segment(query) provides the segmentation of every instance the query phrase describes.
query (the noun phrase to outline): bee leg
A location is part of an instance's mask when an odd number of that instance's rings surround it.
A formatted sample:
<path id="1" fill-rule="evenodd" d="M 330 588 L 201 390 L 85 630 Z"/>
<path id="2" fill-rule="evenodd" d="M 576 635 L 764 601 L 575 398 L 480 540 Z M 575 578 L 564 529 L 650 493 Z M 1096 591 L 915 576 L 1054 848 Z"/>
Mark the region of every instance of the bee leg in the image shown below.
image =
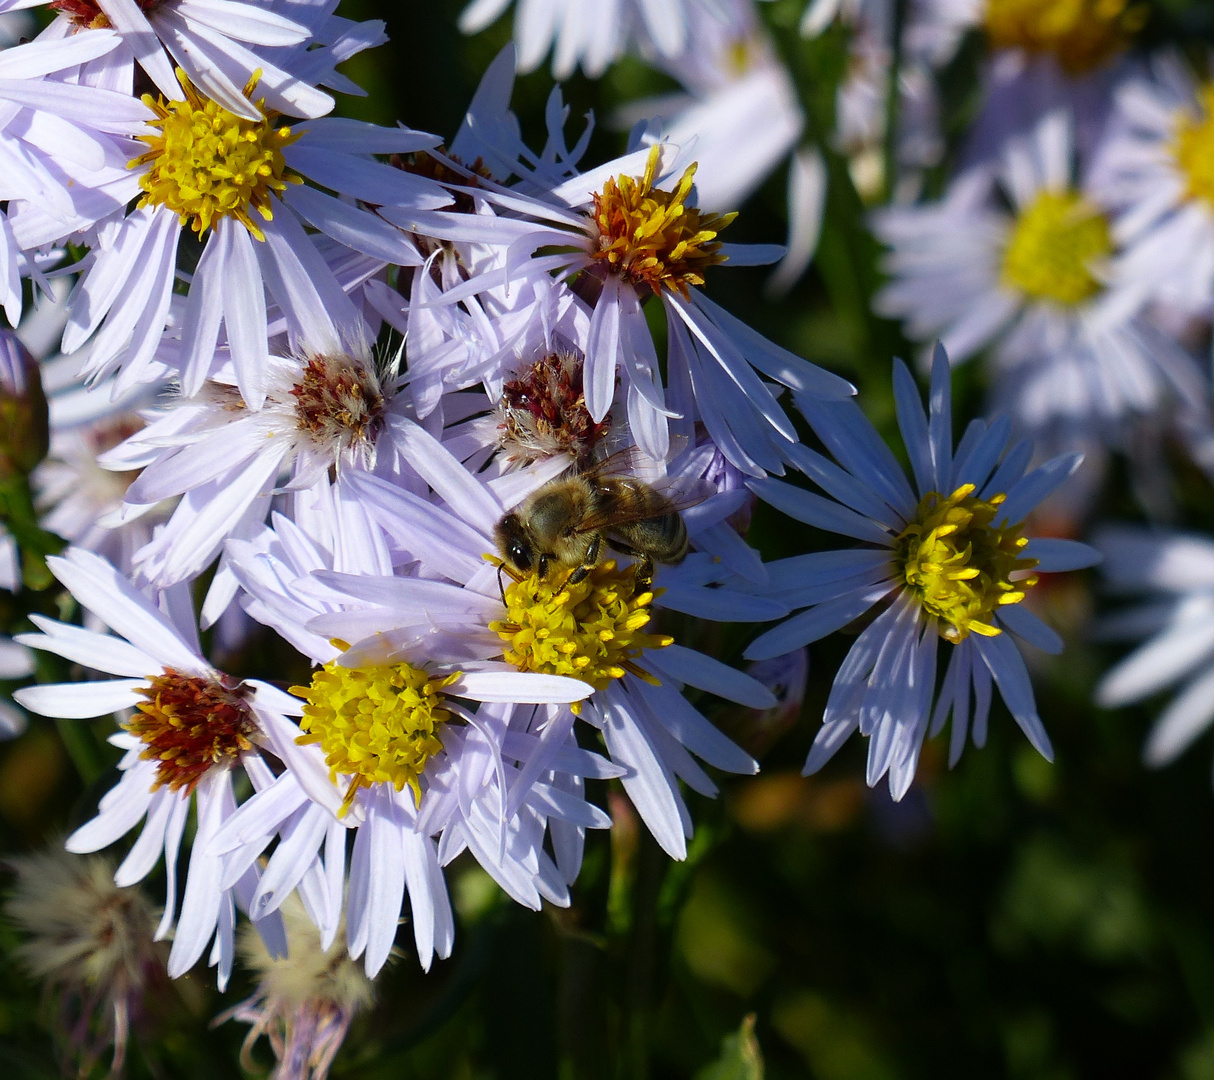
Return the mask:
<path id="1" fill-rule="evenodd" d="M 653 560 L 647 556 L 643 556 L 635 563 L 634 580 L 634 592 L 647 592 L 651 590 L 654 572 Z"/>
<path id="2" fill-rule="evenodd" d="M 618 552 L 634 559 L 634 574 L 635 592 L 642 592 L 649 591 L 652 585 L 654 570 L 654 566 L 652 558 L 637 549 L 613 538 L 612 545 Z"/>
<path id="3" fill-rule="evenodd" d="M 592 569 L 598 564 L 601 542 L 601 538 L 596 535 L 592 540 L 582 564 L 573 571 L 568 580 L 568 584 L 576 584 L 584 580 Z"/>

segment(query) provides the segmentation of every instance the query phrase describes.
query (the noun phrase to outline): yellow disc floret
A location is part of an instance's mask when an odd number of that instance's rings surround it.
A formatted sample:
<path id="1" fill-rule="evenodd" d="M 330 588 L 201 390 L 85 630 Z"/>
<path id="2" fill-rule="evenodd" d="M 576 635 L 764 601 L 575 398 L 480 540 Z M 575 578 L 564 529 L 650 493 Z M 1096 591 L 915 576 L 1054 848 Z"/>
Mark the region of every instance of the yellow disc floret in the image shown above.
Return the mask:
<path id="1" fill-rule="evenodd" d="M 984 23 L 990 43 L 995 48 L 1020 48 L 1029 52 L 1053 54 L 1064 69 L 1074 75 L 1090 71 L 1127 48 L 1132 38 L 1144 25 L 1148 15 L 1148 5 L 1127 0 L 986 0 Z"/>
<path id="2" fill-rule="evenodd" d="M 1002 277 L 1005 284 L 1034 298 L 1072 306 L 1087 300 L 1102 288 L 1093 271 L 1095 264 L 1109 256 L 1113 250 L 1107 218 L 1079 193 L 1042 191 L 1020 214 L 1014 224 L 1003 258 Z"/>
<path id="3" fill-rule="evenodd" d="M 1021 555 L 1028 541 L 1020 535 L 1022 525 L 993 524 L 1006 495 L 998 494 L 984 500 L 974 496 L 974 484 L 963 485 L 946 498 L 938 492 L 930 492 L 920 501 L 915 518 L 899 536 L 896 558 L 908 587 L 915 591 L 925 611 L 938 620 L 940 636 L 957 643 L 973 632 L 990 638 L 1002 632 L 993 622 L 993 614 L 997 607 L 1019 603 L 1038 578 L 1030 572 L 1038 561 Z"/>
<path id="4" fill-rule="evenodd" d="M 164 205 L 174 211 L 200 235 L 222 217 L 231 216 L 240 221 L 260 241 L 265 236 L 249 214 L 252 208 L 266 221 L 273 219 L 269 196 L 283 191 L 288 183 L 299 183 L 302 179 L 287 168 L 282 150 L 300 136 L 286 126 L 275 127 L 279 114 L 265 109 L 264 98 L 252 103 L 263 117 L 256 121 L 235 115 L 199 93 L 181 69 L 176 72 L 186 98 L 167 102 L 144 95 L 142 101 L 157 114 L 148 124 L 159 131 L 139 137 L 150 149 L 130 163 L 130 167 L 149 166 L 139 181 L 145 193 L 139 205 Z M 257 71 L 245 87 L 245 96 L 250 99 L 260 75 Z"/>
<path id="5" fill-rule="evenodd" d="M 320 744 L 334 784 L 339 774 L 351 777 L 342 805 L 342 814 L 350 806 L 359 788 L 389 782 L 399 791 L 407 784 L 420 804 L 421 790 L 418 780 L 429 760 L 443 749 L 438 727 L 451 717 L 440 692 L 461 677 L 459 672 L 439 678 L 406 663 L 349 668 L 333 660 L 314 673 L 310 687 L 293 687 L 290 692 L 306 700 L 300 726 L 305 733 L 296 742 Z"/>
<path id="6" fill-rule="evenodd" d="M 566 575 L 551 575 L 548 581 L 534 575 L 514 581 L 505 589 L 506 619 L 489 624 L 505 643 L 504 658 L 521 670 L 577 678 L 600 690 L 628 673 L 652 683 L 655 678 L 633 662 L 645 649 L 666 647 L 674 638 L 646 633 L 643 629 L 651 620 L 649 607 L 654 595 L 650 590 L 638 592 L 633 568 L 619 569 L 613 559 L 594 567 L 581 582 L 569 583 Z M 570 706 L 576 714 L 579 705 Z"/>
<path id="7" fill-rule="evenodd" d="M 644 175 L 640 180 L 624 175 L 606 181 L 602 192 L 594 195 L 593 223 L 597 228 L 598 245 L 591 256 L 633 286 L 647 286 L 656 294 L 662 287 L 687 297 L 689 285 L 704 285 L 703 272 L 710 266 L 727 260 L 716 235 L 735 219 L 736 214 L 707 214 L 685 204 L 692 187 L 696 164 L 689 165 L 673 192 L 653 187 L 660 156 L 660 147 L 656 145 L 650 151 Z"/>
<path id="8" fill-rule="evenodd" d="M 1201 114 L 1195 115 L 1186 110 L 1178 113 L 1172 150 L 1176 162 L 1187 181 L 1187 196 L 1202 199 L 1214 205 L 1214 84 L 1206 84 L 1197 93 Z"/>

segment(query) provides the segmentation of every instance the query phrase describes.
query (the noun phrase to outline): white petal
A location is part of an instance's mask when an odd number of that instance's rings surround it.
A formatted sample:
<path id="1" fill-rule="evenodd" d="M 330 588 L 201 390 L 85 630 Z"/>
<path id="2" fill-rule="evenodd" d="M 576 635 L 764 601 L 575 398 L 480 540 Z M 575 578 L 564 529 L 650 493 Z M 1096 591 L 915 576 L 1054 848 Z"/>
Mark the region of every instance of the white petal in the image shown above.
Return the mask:
<path id="1" fill-rule="evenodd" d="M 130 708 L 143 699 L 135 690 L 150 686 L 145 679 L 123 679 L 79 683 L 47 684 L 25 687 L 14 692 L 13 698 L 26 709 L 44 716 L 67 719 L 92 718 Z"/>

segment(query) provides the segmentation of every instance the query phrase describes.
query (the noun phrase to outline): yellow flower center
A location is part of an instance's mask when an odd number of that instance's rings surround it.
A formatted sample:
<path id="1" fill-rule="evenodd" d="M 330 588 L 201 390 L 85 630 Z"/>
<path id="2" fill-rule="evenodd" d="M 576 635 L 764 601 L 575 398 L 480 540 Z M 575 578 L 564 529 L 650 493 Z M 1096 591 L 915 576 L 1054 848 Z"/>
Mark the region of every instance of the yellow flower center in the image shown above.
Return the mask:
<path id="1" fill-rule="evenodd" d="M 593 221 L 597 229 L 598 246 L 591 256 L 634 286 L 648 286 L 655 294 L 663 287 L 687 297 L 689 285 L 704 285 L 704 269 L 727 260 L 716 237 L 735 218 L 737 214 L 707 214 L 685 204 L 692 187 L 696 164 L 689 166 L 673 192 L 652 187 L 661 153 L 657 144 L 651 149 L 642 180 L 624 175 L 607 181 L 602 192 L 594 195 Z"/>
<path id="2" fill-rule="evenodd" d="M 406 663 L 350 668 L 331 661 L 315 672 L 309 687 L 292 687 L 290 692 L 306 700 L 300 725 L 305 734 L 296 738 L 299 744 L 319 744 L 330 770 L 330 779 L 336 784 L 338 774 L 351 777 L 340 812 L 348 810 L 359 788 L 379 783 L 392 783 L 398 792 L 408 785 L 419 805 L 422 793 L 418 780 L 430 759 L 444 748 L 437 729 L 452 716 L 440 692 L 461 677 L 459 672 L 438 678 Z"/>
<path id="3" fill-rule="evenodd" d="M 279 114 L 265 109 L 263 98 L 254 102 L 263 119 L 251 120 L 237 116 L 199 93 L 181 69 L 176 72 L 186 99 L 167 102 L 144 95 L 142 101 L 157 114 L 148 124 L 160 131 L 139 137 L 150 149 L 130 163 L 129 167 L 150 166 L 139 180 L 145 194 L 138 205 L 164 205 L 179 214 L 183 225 L 188 223 L 199 236 L 219 218 L 231 215 L 241 222 L 260 241 L 265 236 L 249 214 L 253 207 L 265 221 L 272 220 L 271 193 L 281 193 L 288 183 L 301 183 L 301 178 L 287 169 L 282 150 L 300 136 L 286 126 L 274 127 Z M 261 73 L 256 71 L 243 90 L 249 101 Z"/>
<path id="4" fill-rule="evenodd" d="M 146 700 L 136 703 L 136 713 L 122 726 L 146 745 L 140 757 L 158 762 L 152 791 L 167 785 L 173 792 L 185 788 L 189 793 L 213 765 L 236 759 L 241 753 L 251 749 L 250 737 L 256 733 L 257 726 L 246 700 L 248 688 L 238 681 L 185 675 L 173 669 L 167 669 L 161 674 L 149 678 L 150 687 L 136 690 Z"/>
<path id="5" fill-rule="evenodd" d="M 1030 52 L 1054 54 L 1065 71 L 1076 74 L 1092 70 L 1125 49 L 1132 38 L 1144 25 L 1149 13 L 1148 5 L 1127 0 L 987 0 L 984 22 L 989 41 L 993 48 L 1019 48 Z"/>
<path id="6" fill-rule="evenodd" d="M 1076 305 L 1096 294 L 1102 287 L 1092 272 L 1092 265 L 1109 256 L 1113 250 L 1107 218 L 1079 194 L 1042 191 L 1015 221 L 1004 255 L 1002 273 L 1004 283 L 1033 297 L 1067 305 Z"/>
<path id="7" fill-rule="evenodd" d="M 956 644 L 972 632 L 992 638 L 1002 632 L 991 620 L 996 607 L 1019 603 L 1038 578 L 1030 573 L 1037 561 L 1020 555 L 1028 541 L 1020 535 L 1022 524 L 994 526 L 993 522 L 1006 496 L 1000 493 L 985 501 L 974 496 L 974 484 L 965 484 L 946 498 L 936 491 L 926 494 L 919 504 L 915 518 L 898 537 L 899 544 L 895 560 L 902 569 L 907 586 L 915 592 L 927 613 L 939 620 L 941 636 Z"/>
<path id="8" fill-rule="evenodd" d="M 674 638 L 643 632 L 651 617 L 649 606 L 655 596 L 651 591 L 637 592 L 634 568 L 619 569 L 613 559 L 599 564 L 579 583 L 560 582 L 560 575 L 551 575 L 543 582 L 535 575 L 515 579 L 505 590 L 507 618 L 489 625 L 505 642 L 504 658 L 522 670 L 577 678 L 600 690 L 628 673 L 654 684 L 654 677 L 633 663 L 645 649 L 666 647 Z M 577 714 L 580 704 L 570 706 Z M 505 571 L 516 577 L 507 565 Z"/>
<path id="9" fill-rule="evenodd" d="M 1214 84 L 1206 84 L 1198 93 L 1200 116 L 1185 110 L 1178 113 L 1172 150 L 1176 163 L 1187 179 L 1187 197 L 1202 199 L 1214 205 Z"/>

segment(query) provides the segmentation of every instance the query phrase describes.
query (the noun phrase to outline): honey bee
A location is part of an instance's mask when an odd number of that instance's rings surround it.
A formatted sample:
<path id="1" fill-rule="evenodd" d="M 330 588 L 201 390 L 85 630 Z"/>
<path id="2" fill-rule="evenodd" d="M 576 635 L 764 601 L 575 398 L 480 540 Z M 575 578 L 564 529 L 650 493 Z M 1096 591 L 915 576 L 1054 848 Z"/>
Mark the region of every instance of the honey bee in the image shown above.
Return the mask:
<path id="1" fill-rule="evenodd" d="M 517 509 L 505 515 L 495 527 L 495 538 L 503 558 L 513 569 L 525 575 L 535 572 L 542 581 L 554 572 L 569 571 L 569 583 L 581 582 L 600 561 L 605 546 L 636 560 L 635 580 L 639 591 L 651 587 L 655 563 L 678 564 L 688 550 L 688 533 L 680 511 L 697 504 L 715 492 L 711 485 L 699 480 L 679 490 L 660 490 L 622 469 L 637 449 L 632 446 L 586 469 L 552 479 L 527 497 Z"/>

